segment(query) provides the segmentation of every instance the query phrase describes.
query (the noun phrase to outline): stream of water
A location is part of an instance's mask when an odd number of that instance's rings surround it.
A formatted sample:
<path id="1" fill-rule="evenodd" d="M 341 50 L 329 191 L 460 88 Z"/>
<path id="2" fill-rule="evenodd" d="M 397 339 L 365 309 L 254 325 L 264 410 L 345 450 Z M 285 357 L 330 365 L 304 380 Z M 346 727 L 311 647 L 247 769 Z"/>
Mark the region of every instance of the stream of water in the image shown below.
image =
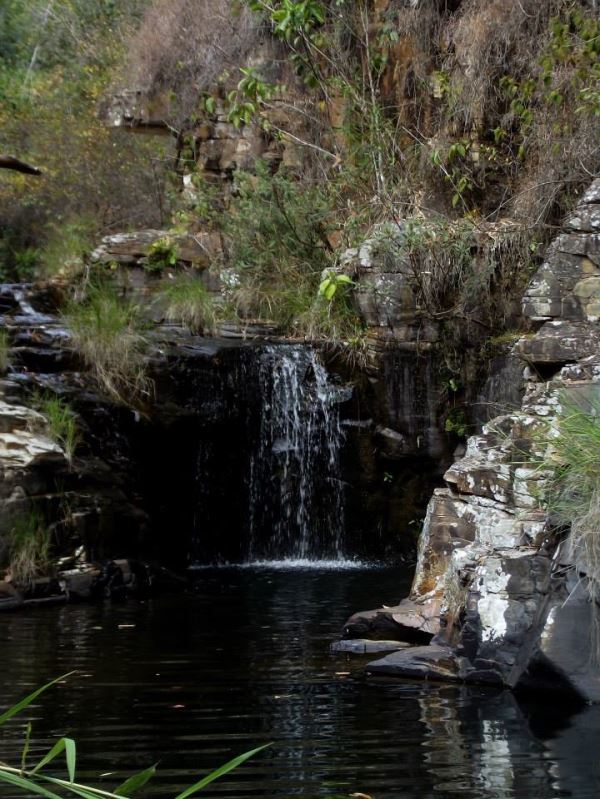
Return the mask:
<path id="1" fill-rule="evenodd" d="M 334 385 L 315 351 L 307 345 L 265 345 L 260 356 L 258 376 L 263 400 L 258 442 L 250 455 L 249 474 L 249 559 L 292 557 L 302 559 L 327 558 L 343 560 L 344 500 L 341 461 L 343 438 L 338 403 L 346 390 Z"/>
<path id="2" fill-rule="evenodd" d="M 273 742 L 270 748 L 201 794 L 207 797 L 324 797 L 361 792 L 378 799 L 548 799 L 597 797 L 600 790 L 600 708 L 591 707 L 572 717 L 545 702 L 520 707 L 510 693 L 421 683 L 366 683 L 360 674 L 364 661 L 330 655 L 328 649 L 350 611 L 395 601 L 407 592 L 411 574 L 346 564 L 346 569 L 293 568 L 281 563 L 278 568 L 205 569 L 195 572 L 195 590 L 187 595 L 165 596 L 145 602 L 49 607 L 2 615 L 1 634 L 0 706 L 5 707 L 46 680 L 75 668 L 78 674 L 51 691 L 27 713 L 5 726 L 0 734 L 0 759 L 17 763 L 27 717 L 34 724 L 33 756 L 39 755 L 60 735 L 71 734 L 79 744 L 80 778 L 91 780 L 104 773 L 101 783 L 113 788 L 126 774 L 159 761 L 159 772 L 149 794 L 167 799 L 200 774 L 257 745 Z M 0 788 L 1 797 L 14 795 Z"/>

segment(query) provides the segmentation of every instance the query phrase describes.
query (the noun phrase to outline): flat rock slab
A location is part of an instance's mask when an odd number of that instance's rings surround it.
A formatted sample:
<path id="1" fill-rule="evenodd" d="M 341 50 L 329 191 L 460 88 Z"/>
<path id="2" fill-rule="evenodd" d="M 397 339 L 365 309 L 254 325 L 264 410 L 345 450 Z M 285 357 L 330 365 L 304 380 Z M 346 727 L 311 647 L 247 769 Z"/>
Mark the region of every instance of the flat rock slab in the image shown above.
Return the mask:
<path id="1" fill-rule="evenodd" d="M 359 655 L 386 652 L 393 652 L 411 646 L 407 643 L 393 640 L 377 640 L 377 641 L 366 639 L 344 639 L 331 644 L 330 651 L 335 654 L 342 653 L 349 653 Z"/>
<path id="2" fill-rule="evenodd" d="M 367 676 L 389 676 L 393 677 L 456 682 L 461 680 L 459 673 L 459 660 L 453 650 L 447 647 L 436 645 L 413 647 L 394 652 L 379 660 L 369 663 L 366 668 Z"/>
<path id="3" fill-rule="evenodd" d="M 355 613 L 348 620 L 344 626 L 343 633 L 345 639 L 368 639 L 405 641 L 413 644 L 428 643 L 439 630 L 439 608 L 437 603 L 418 603 L 406 598 L 399 605 Z"/>

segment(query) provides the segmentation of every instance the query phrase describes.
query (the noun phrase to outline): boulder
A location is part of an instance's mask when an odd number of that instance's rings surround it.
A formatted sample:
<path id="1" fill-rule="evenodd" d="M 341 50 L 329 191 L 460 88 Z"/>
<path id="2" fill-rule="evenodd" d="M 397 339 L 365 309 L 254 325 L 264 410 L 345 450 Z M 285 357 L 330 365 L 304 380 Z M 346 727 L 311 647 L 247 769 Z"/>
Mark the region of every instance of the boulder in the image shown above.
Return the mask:
<path id="1" fill-rule="evenodd" d="M 148 256 L 154 243 L 162 239 L 168 239 L 174 246 L 178 261 L 192 264 L 198 268 L 206 268 L 220 250 L 220 239 L 217 235 L 205 232 L 178 234 L 174 235 L 168 231 L 148 229 L 127 233 L 120 233 L 104 237 L 99 245 L 91 254 L 92 261 L 103 263 L 114 263 L 133 266 L 143 264 Z"/>

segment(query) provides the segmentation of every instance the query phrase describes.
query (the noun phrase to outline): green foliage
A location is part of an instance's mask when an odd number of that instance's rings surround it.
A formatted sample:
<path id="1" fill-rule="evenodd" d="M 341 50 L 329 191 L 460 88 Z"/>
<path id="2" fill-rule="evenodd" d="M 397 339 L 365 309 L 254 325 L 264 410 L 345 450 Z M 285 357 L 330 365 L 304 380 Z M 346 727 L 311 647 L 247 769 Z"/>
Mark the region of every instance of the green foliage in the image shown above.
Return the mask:
<path id="1" fill-rule="evenodd" d="M 170 321 L 179 323 L 189 328 L 191 332 L 203 334 L 214 333 L 216 327 L 217 315 L 212 297 L 198 276 L 191 274 L 181 274 L 164 283 L 160 296 L 166 305 L 165 317 Z"/>
<path id="2" fill-rule="evenodd" d="M 267 14 L 273 25 L 273 31 L 275 35 L 289 42 L 295 41 L 300 34 L 310 34 L 320 25 L 324 24 L 326 15 L 324 5 L 316 0 L 276 0 L 272 5 L 262 0 L 247 0 L 248 6 L 254 11 Z"/>
<path id="3" fill-rule="evenodd" d="M 169 267 L 176 266 L 178 259 L 178 252 L 176 244 L 167 236 L 155 240 L 151 246 L 147 257 L 147 261 L 144 268 L 151 272 L 159 272 Z"/>
<path id="4" fill-rule="evenodd" d="M 35 404 L 37 408 L 47 419 L 48 432 L 51 438 L 62 448 L 69 463 L 73 460 L 76 451 L 81 439 L 76 413 L 66 400 L 56 395 L 47 395 L 36 398 Z"/>
<path id="5" fill-rule="evenodd" d="M 43 246 L 34 253 L 41 266 L 41 271 L 44 277 L 61 277 L 74 278 L 83 271 L 85 258 L 92 248 L 94 222 L 90 219 L 81 218 L 76 220 L 66 221 L 60 224 L 53 223 L 49 224 Z"/>
<path id="6" fill-rule="evenodd" d="M 72 345 L 92 372 L 100 388 L 115 401 L 128 405 L 150 390 L 146 375 L 145 360 L 148 342 L 139 308 L 130 301 L 120 297 L 112 287 L 106 284 L 90 286 L 83 301 L 73 300 L 66 310 L 65 321 L 70 329 Z"/>
<path id="7" fill-rule="evenodd" d="M 60 799 L 68 794 L 89 799 L 121 799 L 129 797 L 145 786 L 157 772 L 156 766 L 152 766 L 128 778 L 113 791 L 76 782 L 77 758 L 77 744 L 72 738 L 61 737 L 35 765 L 28 765 L 31 729 L 31 724 L 28 724 L 19 768 L 11 767 L 0 761 L 0 781 L 29 795 L 33 794 L 52 799 Z M 234 758 L 177 794 L 173 799 L 187 799 L 197 793 L 216 780 L 237 768 L 249 759 L 270 745 L 268 744 L 256 748 Z M 0 716 L 0 726 L 34 702 L 40 694 L 72 674 L 72 672 L 50 682 L 28 695 Z M 44 772 L 45 767 L 64 753 L 67 779 L 50 776 Z"/>
<path id="8" fill-rule="evenodd" d="M 164 144 L 112 129 L 98 116 L 99 105 L 123 59 L 125 37 L 146 0 L 127 0 L 117 3 L 100 0 L 65 0 L 58 3 L 36 0 L 25 3 L 7 0 L 0 11 L 0 124 L 3 149 L 43 168 L 41 178 L 4 171 L 0 177 L 0 251 L 8 279 L 27 278 L 39 259 L 32 257 L 40 247 L 46 251 L 40 255 L 46 274 L 56 274 L 63 262 L 81 254 L 74 238 L 81 238 L 80 220 L 85 219 L 86 235 L 132 224 L 161 225 L 163 213 L 163 169 L 160 159 Z M 28 250 L 27 262 L 15 263 L 15 255 Z M 66 241 L 61 243 L 56 231 L 66 229 Z"/>
<path id="9" fill-rule="evenodd" d="M 324 298 L 328 302 L 332 302 L 351 286 L 355 284 L 348 275 L 341 273 L 328 272 L 320 284 L 318 292 L 320 297 Z"/>
<path id="10" fill-rule="evenodd" d="M 528 149 L 533 149 L 537 127 L 549 125 L 555 134 L 564 135 L 578 123 L 573 113 L 584 116 L 600 116 L 600 19 L 577 8 L 573 8 L 561 16 L 553 17 L 549 23 L 550 37 L 538 60 L 536 75 L 519 79 L 512 75 L 504 75 L 499 84 L 509 101 L 511 116 L 518 123 L 519 135 L 516 140 L 518 158 L 525 159 Z"/>
<path id="11" fill-rule="evenodd" d="M 468 429 L 468 425 L 464 410 L 458 407 L 454 407 L 450 411 L 445 421 L 444 428 L 446 432 L 455 434 L 460 438 L 466 437 Z"/>
<path id="12" fill-rule="evenodd" d="M 260 112 L 265 102 L 272 99 L 285 90 L 284 86 L 265 82 L 253 67 L 244 68 L 240 67 L 240 71 L 243 76 L 238 83 L 236 89 L 227 94 L 228 110 L 228 119 L 237 129 L 243 124 L 249 124 L 254 120 L 258 120 L 263 128 L 269 129 L 268 119 L 260 116 Z"/>
<path id="13" fill-rule="evenodd" d="M 9 562 L 8 568 L 14 583 L 21 584 L 27 584 L 36 577 L 43 574 L 49 563 L 49 555 L 51 543 L 51 536 L 42 516 L 37 511 L 33 510 L 19 516 L 14 522 L 8 536 Z"/>
<path id="14" fill-rule="evenodd" d="M 330 250 L 327 238 L 328 210 L 326 195 L 318 185 L 307 186 L 282 170 L 272 176 L 265 165 L 258 162 L 256 175 L 240 172 L 236 174 L 235 194 L 222 225 L 228 241 L 230 261 L 233 269 L 230 297 L 238 312 L 244 317 L 270 319 L 290 330 L 296 318 L 311 306 L 316 296 L 321 274 L 329 264 Z"/>
<path id="15" fill-rule="evenodd" d="M 10 364 L 10 343 L 8 331 L 4 328 L 0 328 L 0 374 L 6 372 Z"/>

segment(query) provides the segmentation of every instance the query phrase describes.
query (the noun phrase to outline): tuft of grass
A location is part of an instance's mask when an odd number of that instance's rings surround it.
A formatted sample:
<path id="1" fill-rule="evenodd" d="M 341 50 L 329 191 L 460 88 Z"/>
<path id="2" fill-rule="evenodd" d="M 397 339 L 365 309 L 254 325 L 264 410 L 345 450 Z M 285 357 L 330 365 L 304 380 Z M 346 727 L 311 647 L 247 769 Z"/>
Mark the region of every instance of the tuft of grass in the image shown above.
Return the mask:
<path id="1" fill-rule="evenodd" d="M 0 329 L 0 373 L 6 372 L 10 364 L 9 345 L 9 337 L 7 329 Z"/>
<path id="2" fill-rule="evenodd" d="M 192 275 L 182 274 L 167 282 L 162 290 L 161 295 L 166 304 L 165 316 L 170 321 L 180 323 L 194 333 L 214 333 L 217 320 L 217 314 L 213 299 L 210 293 L 199 279 Z"/>
<path id="3" fill-rule="evenodd" d="M 600 396 L 591 396 L 586 393 L 579 396 L 572 393 L 559 395 L 560 410 L 556 419 L 540 436 L 544 455 L 540 466 L 553 474 L 544 500 L 558 528 L 568 530 L 568 542 L 574 567 L 579 574 L 585 574 L 592 610 L 592 651 L 596 662 L 600 662 L 600 619 L 598 609 L 600 598 Z"/>
<path id="4" fill-rule="evenodd" d="M 17 518 L 13 525 L 8 537 L 9 545 L 9 569 L 13 582 L 19 584 L 28 584 L 36 577 L 44 573 L 48 566 L 51 541 L 50 533 L 43 519 L 39 513 L 33 510 Z"/>
<path id="5" fill-rule="evenodd" d="M 40 398 L 37 404 L 39 411 L 46 417 L 49 435 L 63 450 L 68 463 L 72 463 L 77 448 L 81 440 L 81 436 L 78 426 L 77 415 L 67 401 L 55 395 L 49 395 Z"/>
<path id="6" fill-rule="evenodd" d="M 128 300 L 121 298 L 110 285 L 98 285 L 90 287 L 83 302 L 72 301 L 67 308 L 65 320 L 70 329 L 72 345 L 93 373 L 100 388 L 111 398 L 120 403 L 129 404 L 141 395 L 149 393 L 149 381 L 146 375 L 145 358 L 148 347 L 148 341 L 138 307 Z"/>

